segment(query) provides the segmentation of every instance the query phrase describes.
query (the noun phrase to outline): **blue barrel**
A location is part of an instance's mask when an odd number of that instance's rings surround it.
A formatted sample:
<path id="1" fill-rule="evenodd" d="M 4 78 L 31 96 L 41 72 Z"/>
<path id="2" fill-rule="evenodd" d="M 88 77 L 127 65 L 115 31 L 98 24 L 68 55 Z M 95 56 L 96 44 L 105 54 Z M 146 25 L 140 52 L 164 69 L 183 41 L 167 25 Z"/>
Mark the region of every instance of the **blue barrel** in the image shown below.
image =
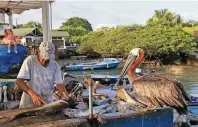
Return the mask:
<path id="1" fill-rule="evenodd" d="M 20 45 L 17 45 L 17 52 L 19 53 L 15 53 L 14 50 L 14 46 L 11 46 L 10 53 L 8 53 L 8 45 L 0 45 L 0 73 L 8 73 L 10 69 L 11 69 L 13 65 L 20 64 L 22 64 L 24 59 L 26 58 L 28 52 L 27 51 L 24 46 Z"/>

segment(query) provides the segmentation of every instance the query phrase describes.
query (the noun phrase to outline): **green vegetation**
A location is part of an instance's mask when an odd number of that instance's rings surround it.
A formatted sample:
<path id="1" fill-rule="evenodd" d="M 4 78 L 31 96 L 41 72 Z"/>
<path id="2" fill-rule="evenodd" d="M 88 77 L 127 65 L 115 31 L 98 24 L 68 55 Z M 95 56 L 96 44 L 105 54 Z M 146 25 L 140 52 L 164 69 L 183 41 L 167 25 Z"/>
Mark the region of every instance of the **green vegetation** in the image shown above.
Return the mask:
<path id="1" fill-rule="evenodd" d="M 30 21 L 25 24 L 21 24 L 14 27 L 17 28 L 15 27 L 19 28 L 37 28 L 41 30 L 42 28 L 42 27 L 41 23 L 40 23 L 36 21 Z"/>
<path id="2" fill-rule="evenodd" d="M 76 17 L 71 17 L 73 18 L 69 18 L 66 22 L 62 23 L 62 27 L 61 25 L 60 30 L 68 31 L 70 35 L 70 37 L 68 38 L 70 42 L 76 43 L 80 43 L 84 37 L 83 36 L 90 32 L 91 30 L 92 32 L 92 28 L 91 25 L 88 21 L 88 20 L 82 18 Z"/>
<path id="3" fill-rule="evenodd" d="M 188 54 L 191 52 L 196 50 L 197 44 L 193 38 L 191 33 L 184 31 L 182 27 L 184 23 L 180 16 L 174 13 L 170 12 L 166 9 L 161 10 L 156 10 L 154 14 L 147 22 L 145 26 L 135 25 L 125 26 L 118 28 L 108 30 L 105 28 L 99 31 L 91 32 L 84 36 L 81 44 L 77 51 L 80 53 L 85 53 L 96 52 L 102 54 L 118 54 L 127 55 L 131 49 L 136 47 L 140 47 L 145 49 L 146 53 L 152 56 L 156 54 L 159 56 L 163 56 L 165 54 L 178 54 L 176 53 L 184 54 Z"/>
<path id="4" fill-rule="evenodd" d="M 115 29 L 113 29 L 107 32 L 105 31 L 92 32 L 85 36 L 88 36 L 78 49 L 78 51 L 82 53 L 93 52 L 97 52 L 101 54 L 107 53 L 114 54 L 128 54 L 131 49 L 136 47 L 140 47 L 144 48 L 147 52 L 148 54 L 153 55 L 157 53 L 158 54 L 175 53 L 179 52 L 184 53 L 188 53 L 195 50 L 197 45 L 190 34 L 184 31 L 183 31 L 181 27 L 174 27 L 166 26 L 168 27 L 151 26 L 153 27 L 147 26 L 137 26 L 131 25 L 133 26 L 127 26 Z"/>
<path id="5" fill-rule="evenodd" d="M 90 23 L 88 22 L 89 21 L 83 18 L 77 17 L 71 17 L 73 18 L 69 18 L 66 22 L 62 23 L 62 24 L 61 28 L 65 26 L 69 26 L 74 28 L 81 27 L 87 30 L 88 31 L 92 31 L 92 27 Z"/>
<path id="6" fill-rule="evenodd" d="M 198 24 L 197 26 L 191 27 L 183 27 L 183 30 L 187 32 L 192 35 L 193 35 L 193 34 L 194 31 L 198 31 Z"/>
<path id="7" fill-rule="evenodd" d="M 153 16 L 147 21 L 147 25 L 150 26 L 169 26 L 182 25 L 183 23 L 183 22 L 180 15 L 173 13 L 169 11 L 167 10 L 169 9 L 164 9 L 160 10 L 155 10 L 155 12 Z"/>

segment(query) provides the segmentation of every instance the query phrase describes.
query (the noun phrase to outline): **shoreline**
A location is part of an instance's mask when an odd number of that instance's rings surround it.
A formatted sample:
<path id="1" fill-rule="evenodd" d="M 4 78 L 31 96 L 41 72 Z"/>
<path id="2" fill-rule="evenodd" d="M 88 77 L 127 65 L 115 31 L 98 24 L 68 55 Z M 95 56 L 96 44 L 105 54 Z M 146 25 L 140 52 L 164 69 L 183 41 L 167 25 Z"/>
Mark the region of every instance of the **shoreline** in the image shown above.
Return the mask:
<path id="1" fill-rule="evenodd" d="M 198 67 L 198 61 L 194 60 L 188 61 L 185 63 L 176 64 L 172 63 L 174 64 L 163 64 L 161 61 L 157 60 L 144 60 L 142 63 L 142 65 L 148 67 L 148 68 L 152 67 L 156 67 L 171 66 L 179 66 L 177 67 L 181 66 L 181 67 L 185 66 Z M 85 58 L 81 59 L 75 59 L 67 58 L 65 59 L 58 59 L 58 62 L 60 65 L 69 64 L 75 62 L 85 62 L 96 61 L 103 60 L 103 58 L 100 58 L 96 59 L 98 58 L 89 59 Z M 121 63 L 118 67 L 118 68 L 122 68 L 123 67 L 126 60 L 127 59 L 123 59 Z M 61 64 L 60 63 L 64 62 L 65 63 Z"/>

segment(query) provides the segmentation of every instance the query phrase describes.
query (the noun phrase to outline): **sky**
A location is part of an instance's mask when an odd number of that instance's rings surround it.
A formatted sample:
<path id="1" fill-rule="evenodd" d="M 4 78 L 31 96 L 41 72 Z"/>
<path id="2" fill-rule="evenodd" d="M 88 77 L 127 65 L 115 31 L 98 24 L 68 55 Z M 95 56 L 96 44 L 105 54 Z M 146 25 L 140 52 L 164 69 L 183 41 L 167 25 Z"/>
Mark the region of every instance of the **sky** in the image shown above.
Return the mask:
<path id="1" fill-rule="evenodd" d="M 145 24 L 148 19 L 154 14 L 154 10 L 157 10 L 166 8 L 170 11 L 174 12 L 181 15 L 184 20 L 198 20 L 198 1 L 164 1 L 160 0 L 156 1 L 127 1 L 105 0 L 101 1 L 97 0 L 98 1 L 90 0 L 82 0 L 78 1 L 74 0 L 67 1 L 61 0 L 55 0 L 57 1 L 52 4 L 52 11 L 53 19 L 52 21 L 53 25 L 53 29 L 57 29 L 61 26 L 62 22 L 65 22 L 68 18 L 76 16 L 81 17 L 86 19 L 91 23 L 93 28 L 95 29 L 101 24 L 107 24 L 112 25 L 110 24 L 123 25 L 128 25 L 136 23 L 137 24 Z M 18 24 L 22 24 L 26 23 L 31 20 L 36 21 L 42 22 L 42 13 L 41 9 L 37 9 L 39 10 L 34 10 L 26 11 L 23 13 L 19 15 L 14 15 L 13 20 L 15 26 L 16 22 L 16 18 L 18 23 Z"/>

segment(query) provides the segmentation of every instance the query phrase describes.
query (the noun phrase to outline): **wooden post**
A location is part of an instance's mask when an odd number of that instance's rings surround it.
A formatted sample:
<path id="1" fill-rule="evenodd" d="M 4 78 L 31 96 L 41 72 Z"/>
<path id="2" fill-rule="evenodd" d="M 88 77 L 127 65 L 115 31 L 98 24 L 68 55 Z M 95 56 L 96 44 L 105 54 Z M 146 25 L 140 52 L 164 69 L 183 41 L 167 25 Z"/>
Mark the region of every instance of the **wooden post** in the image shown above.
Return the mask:
<path id="1" fill-rule="evenodd" d="M 5 103 L 8 102 L 7 95 L 7 86 L 3 86 L 4 94 L 4 98 L 3 102 Z"/>
<path id="2" fill-rule="evenodd" d="M 2 87 L 0 87 L 0 104 L 2 101 L 2 95 L 3 91 Z"/>
<path id="3" fill-rule="evenodd" d="M 3 103 L 5 111 L 6 110 L 8 105 L 7 104 L 8 100 L 7 97 L 7 86 L 3 86 L 4 94 L 4 98 Z"/>
<path id="4" fill-rule="evenodd" d="M 58 48 L 54 43 L 55 47 L 55 59 L 58 63 Z"/>

